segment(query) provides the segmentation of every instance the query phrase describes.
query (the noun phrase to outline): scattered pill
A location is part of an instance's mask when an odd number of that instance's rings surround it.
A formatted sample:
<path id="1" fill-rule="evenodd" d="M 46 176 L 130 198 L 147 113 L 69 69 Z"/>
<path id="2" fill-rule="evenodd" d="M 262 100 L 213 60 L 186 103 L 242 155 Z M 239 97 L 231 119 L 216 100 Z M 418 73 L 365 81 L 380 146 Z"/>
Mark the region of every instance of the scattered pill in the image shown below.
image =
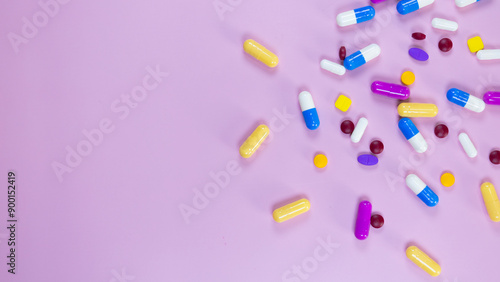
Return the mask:
<path id="1" fill-rule="evenodd" d="M 363 117 L 359 119 L 351 135 L 351 141 L 354 143 L 358 143 L 361 139 L 366 129 L 368 124 L 368 120 L 365 118 Z"/>
<path id="2" fill-rule="evenodd" d="M 447 91 L 447 99 L 451 102 L 455 104 L 475 112 L 481 113 L 485 108 L 485 102 L 477 97 L 473 96 L 468 93 L 463 91 L 456 88 L 452 88 Z"/>
<path id="3" fill-rule="evenodd" d="M 384 149 L 384 145 L 381 141 L 377 140 L 375 140 L 370 143 L 370 150 L 372 153 L 377 155 L 378 154 L 382 153 Z"/>
<path id="4" fill-rule="evenodd" d="M 500 220 L 500 201 L 497 195 L 495 188 L 492 183 L 486 182 L 481 185 L 481 191 L 486 208 L 491 220 L 495 222 L 499 222 Z"/>
<path id="5" fill-rule="evenodd" d="M 385 96 L 392 98 L 403 100 L 408 99 L 410 92 L 409 88 L 405 86 L 390 83 L 379 81 L 374 81 L 371 85 L 371 90 L 373 93 Z"/>
<path id="6" fill-rule="evenodd" d="M 378 159 L 376 156 L 369 154 L 364 154 L 359 156 L 358 155 L 357 161 L 358 159 L 358 163 L 359 163 L 366 166 L 372 166 L 377 164 L 378 163 Z"/>
<path id="7" fill-rule="evenodd" d="M 496 105 L 500 105 L 500 92 L 496 92 L 490 91 L 488 92 L 486 92 L 483 97 L 483 101 L 487 104 Z"/>
<path id="8" fill-rule="evenodd" d="M 255 41 L 251 39 L 249 39 L 244 42 L 244 48 L 245 52 L 249 54 L 269 67 L 273 68 L 277 66 L 279 61 L 277 56 L 273 53 L 260 44 Z"/>
<path id="9" fill-rule="evenodd" d="M 334 62 L 324 59 L 320 62 L 320 64 L 321 68 L 328 71 L 341 76 L 345 74 L 346 73 L 346 69 L 344 66 Z"/>
<path id="10" fill-rule="evenodd" d="M 478 153 L 477 150 L 471 140 L 469 136 L 465 133 L 460 133 L 458 139 L 459 137 L 459 142 L 460 142 L 464 150 L 469 158 L 474 158 L 476 157 Z"/>
<path id="11" fill-rule="evenodd" d="M 457 22 L 444 19 L 440 18 L 433 18 L 431 22 L 432 27 L 443 30 L 452 31 L 456 31 L 458 28 L 458 24 Z"/>
<path id="12" fill-rule="evenodd" d="M 375 15 L 375 10 L 373 7 L 369 6 L 364 6 L 366 7 L 363 7 L 348 11 L 338 14 L 336 19 L 339 26 L 343 27 L 364 22 L 373 19 Z"/>
<path id="13" fill-rule="evenodd" d="M 449 173 L 443 173 L 441 176 L 440 180 L 442 185 L 446 187 L 450 187 L 454 185 L 455 181 L 455 178 L 453 174 Z"/>
<path id="14" fill-rule="evenodd" d="M 412 12 L 416 11 L 433 3 L 435 1 L 433 0 L 403 0 L 398 2 L 397 6 L 397 10 L 401 15 L 405 15 Z"/>
<path id="15" fill-rule="evenodd" d="M 353 122 L 350 120 L 346 120 L 341 123 L 341 131 L 345 134 L 351 134 L 354 130 L 355 127 Z"/>
<path id="16" fill-rule="evenodd" d="M 372 210 L 372 206 L 370 202 L 368 201 L 361 201 L 358 207 L 358 211 L 355 228 L 355 237 L 360 240 L 364 240 L 368 237 L 370 228 L 370 221 Z"/>
<path id="17" fill-rule="evenodd" d="M 479 50 L 476 54 L 476 55 L 479 60 L 489 60 L 500 59 L 500 49 L 482 49 L 484 50 Z"/>
<path id="18" fill-rule="evenodd" d="M 385 1 L 387 0 L 372 0 L 370 1 L 374 4 L 380 3 Z"/>
<path id="19" fill-rule="evenodd" d="M 496 165 L 500 164 L 500 151 L 498 150 L 494 150 L 490 153 L 489 158 L 490 162 Z"/>
<path id="20" fill-rule="evenodd" d="M 345 58 L 344 63 L 344 65 L 347 70 L 353 70 L 357 68 L 374 59 L 380 55 L 381 51 L 380 46 L 376 44 L 372 44 L 352 54 Z"/>
<path id="21" fill-rule="evenodd" d="M 412 33 L 412 38 L 414 38 L 416 40 L 422 40 L 426 39 L 426 35 L 424 33 L 418 32 L 414 32 L 416 33 Z"/>
<path id="22" fill-rule="evenodd" d="M 436 105 L 432 104 L 424 103 L 402 103 L 398 105 L 398 114 L 402 117 L 434 117 L 438 114 L 438 109 Z"/>
<path id="23" fill-rule="evenodd" d="M 449 131 L 448 127 L 446 125 L 442 124 L 437 124 L 434 130 L 435 135 L 439 138 L 444 138 L 448 135 Z"/>
<path id="24" fill-rule="evenodd" d="M 342 111 L 342 112 L 346 112 L 348 110 L 352 103 L 351 99 L 346 96 L 341 94 L 337 99 L 335 103 L 335 107 Z"/>
<path id="25" fill-rule="evenodd" d="M 262 124 L 257 127 L 253 132 L 245 141 L 241 146 L 239 151 L 241 156 L 244 158 L 250 158 L 260 146 L 267 137 L 269 134 L 269 129 L 266 125 Z"/>
<path id="26" fill-rule="evenodd" d="M 276 222 L 280 223 L 286 221 L 303 213 L 307 212 L 310 208 L 310 202 L 306 199 L 302 199 L 289 204 L 288 204 L 273 211 L 273 217 Z"/>
<path id="27" fill-rule="evenodd" d="M 426 185 L 417 175 L 413 174 L 409 174 L 406 178 L 406 184 L 427 206 L 432 207 L 437 205 L 439 201 L 438 197 L 429 186 Z"/>
<path id="28" fill-rule="evenodd" d="M 328 160 L 326 156 L 322 154 L 317 154 L 314 158 L 314 165 L 318 168 L 323 168 L 327 166 Z"/>
<path id="29" fill-rule="evenodd" d="M 470 38 L 467 42 L 470 52 L 475 53 L 479 51 L 480 50 L 484 49 L 484 44 L 480 36 L 477 36 Z"/>
<path id="30" fill-rule="evenodd" d="M 398 126 L 401 131 L 405 137 L 416 151 L 419 153 L 422 153 L 428 150 L 428 145 L 426 141 L 415 125 L 410 119 L 405 117 L 406 118 L 403 118 L 399 121 Z"/>
<path id="31" fill-rule="evenodd" d="M 443 52 L 448 52 L 452 49 L 453 45 L 453 42 L 448 38 L 444 38 L 440 40 L 438 44 L 438 48 Z"/>
<path id="32" fill-rule="evenodd" d="M 479 1 L 481 0 L 455 0 L 455 2 L 456 6 L 460 7 L 464 7 L 470 5 Z"/>
<path id="33" fill-rule="evenodd" d="M 426 61 L 429 59 L 429 55 L 423 50 L 419 48 L 413 48 L 409 49 L 409 55 L 416 60 L 421 61 Z"/>
<path id="34" fill-rule="evenodd" d="M 320 123 L 317 111 L 313 101 L 312 96 L 308 91 L 302 91 L 299 95 L 299 102 L 307 128 L 311 130 L 315 130 L 319 127 Z"/>
<path id="35" fill-rule="evenodd" d="M 441 268 L 439 264 L 438 264 L 425 253 L 417 247 L 415 246 L 409 246 L 406 251 L 406 255 L 412 262 L 432 276 L 439 276 L 441 272 Z"/>
<path id="36" fill-rule="evenodd" d="M 378 229 L 379 228 L 381 228 L 384 224 L 384 219 L 381 215 L 377 214 L 375 214 L 371 216 L 371 221 L 370 219 L 371 225 L 371 226 Z"/>
<path id="37" fill-rule="evenodd" d="M 340 60 L 342 60 L 343 61 L 346 57 L 346 48 L 345 46 L 341 46 L 339 50 L 339 56 Z"/>
<path id="38" fill-rule="evenodd" d="M 414 83 L 415 79 L 415 76 L 413 72 L 409 71 L 405 71 L 401 76 L 401 81 L 403 84 L 408 86 Z"/>

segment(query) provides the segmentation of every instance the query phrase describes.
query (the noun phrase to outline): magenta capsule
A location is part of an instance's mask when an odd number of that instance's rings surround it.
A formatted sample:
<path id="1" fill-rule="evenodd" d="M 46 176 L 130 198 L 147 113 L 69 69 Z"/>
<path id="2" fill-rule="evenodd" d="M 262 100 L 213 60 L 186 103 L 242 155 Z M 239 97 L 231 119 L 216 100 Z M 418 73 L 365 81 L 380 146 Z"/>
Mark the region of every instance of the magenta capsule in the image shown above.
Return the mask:
<path id="1" fill-rule="evenodd" d="M 409 98 L 410 92 L 409 88 L 405 86 L 378 81 L 374 81 L 371 86 L 371 89 L 373 93 L 386 96 L 392 98 L 403 100 L 405 100 Z"/>
<path id="2" fill-rule="evenodd" d="M 370 202 L 368 201 L 363 201 L 359 204 L 355 230 L 355 237 L 360 240 L 364 240 L 368 237 L 370 228 L 371 217 L 372 211 L 372 206 Z"/>
<path id="3" fill-rule="evenodd" d="M 496 105 L 500 105 L 500 92 L 496 92 L 488 91 L 490 92 L 486 92 L 483 97 L 483 101 L 487 104 Z"/>

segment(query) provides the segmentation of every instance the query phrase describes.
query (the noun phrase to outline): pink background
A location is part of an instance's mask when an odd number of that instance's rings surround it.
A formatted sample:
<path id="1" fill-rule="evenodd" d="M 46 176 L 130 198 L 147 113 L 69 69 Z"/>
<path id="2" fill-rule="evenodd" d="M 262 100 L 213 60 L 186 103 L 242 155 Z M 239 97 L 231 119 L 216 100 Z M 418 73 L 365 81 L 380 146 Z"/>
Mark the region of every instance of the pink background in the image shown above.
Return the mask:
<path id="1" fill-rule="evenodd" d="M 211 1 L 68 1 L 16 53 L 7 36 L 11 32 L 22 35 L 23 16 L 31 20 L 42 7 L 34 1 L 2 1 L 0 33 L 1 69 L 0 137 L 1 169 L 4 181 L 0 195 L 0 219 L 3 227 L 7 218 L 7 171 L 17 172 L 17 275 L 7 274 L 6 228 L 0 228 L 0 281 L 303 281 L 292 273 L 294 265 L 300 266 L 310 281 L 498 281 L 500 224 L 489 220 L 479 188 L 484 179 L 492 182 L 500 193 L 500 167 L 492 165 L 487 158 L 491 149 L 500 147 L 498 126 L 500 107 L 488 106 L 482 114 L 472 113 L 445 100 L 448 88 L 457 87 L 480 97 L 488 90 L 500 89 L 499 62 L 480 62 L 467 50 L 466 39 L 480 34 L 487 48 L 500 48 L 498 33 L 500 1 L 485 0 L 460 10 L 451 0 L 440 0 L 423 10 L 402 17 L 395 12 L 396 0 L 375 5 L 376 20 L 345 28 L 336 27 L 335 16 L 340 12 L 367 5 L 368 1 L 309 1 L 221 0 L 232 8 L 219 16 Z M 429 152 L 417 156 L 397 127 L 396 101 L 370 93 L 370 83 L 376 79 L 396 83 L 404 69 L 416 73 L 410 101 L 436 103 L 440 111 L 436 118 L 413 120 L 431 145 Z M 343 43 L 350 54 L 371 43 L 380 44 L 383 53 L 376 60 L 340 78 L 319 68 L 321 58 L 338 61 L 338 49 Z M 65 165 L 66 145 L 74 149 L 86 139 L 82 131 L 98 128 L 102 120 L 110 121 L 114 130 L 59 182 L 52 166 L 54 161 Z M 149 66 L 170 74 L 124 117 L 110 109 L 114 102 L 143 82 Z M 210 172 L 221 173 L 229 163 L 238 172 L 230 177 L 229 184 L 186 221 L 178 207 L 192 204 L 196 192 L 213 182 Z M 369 198 L 375 211 L 385 216 L 385 227 L 372 231 L 366 241 L 354 238 L 354 224 L 359 200 Z M 272 136 L 249 161 L 239 157 L 238 147 L 259 123 L 274 124 Z M 441 197 L 437 207 L 428 208 L 404 185 L 403 178 L 408 172 L 415 172 Z M 281 224 L 272 221 L 272 209 L 303 196 L 311 200 L 311 212 Z M 441 264 L 442 275 L 433 279 L 406 258 L 405 248 L 414 243 Z M 302 89 L 312 92 L 322 124 L 317 131 L 306 130 L 296 96 Z M 251 37 L 279 55 L 279 67 L 271 70 L 243 52 L 243 41 Z M 361 142 L 355 145 L 339 129 L 340 122 L 347 118 L 357 121 L 363 115 L 371 122 Z M 376 167 L 361 167 L 355 157 L 369 151 L 369 142 L 377 137 L 386 147 Z M 468 159 L 456 138 L 460 131 L 468 132 L 480 153 L 476 159 Z M 430 27 L 433 16 L 459 21 L 458 32 L 443 32 Z M 417 62 L 407 55 L 409 47 L 420 46 L 430 54 L 429 62 Z M 339 111 L 332 105 L 340 92 L 354 100 L 347 114 Z M 314 255 L 322 240 L 330 240 L 336 247 L 318 262 Z M 438 140 L 432 132 L 436 122 L 444 122 L 451 128 L 449 138 Z M 457 179 L 454 188 L 444 188 L 438 180 L 443 171 L 453 172 Z M 312 160 L 317 151 L 327 154 L 329 162 L 325 170 L 315 169 Z M 453 40 L 454 48 L 444 55 L 436 45 L 445 36 Z M 427 39 L 418 43 L 409 36 L 416 31 L 426 32 Z"/>

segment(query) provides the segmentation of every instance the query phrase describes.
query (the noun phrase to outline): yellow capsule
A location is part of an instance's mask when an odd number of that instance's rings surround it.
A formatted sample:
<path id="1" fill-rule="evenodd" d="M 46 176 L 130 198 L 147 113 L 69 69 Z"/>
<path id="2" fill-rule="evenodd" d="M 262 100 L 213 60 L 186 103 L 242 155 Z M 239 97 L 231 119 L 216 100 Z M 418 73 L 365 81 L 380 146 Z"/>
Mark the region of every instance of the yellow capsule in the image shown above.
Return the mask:
<path id="1" fill-rule="evenodd" d="M 437 106 L 433 104 L 421 103 L 401 103 L 398 107 L 398 112 L 401 117 L 433 117 L 437 115 L 438 111 L 438 110 Z"/>
<path id="2" fill-rule="evenodd" d="M 267 66 L 272 68 L 277 66 L 278 62 L 279 61 L 277 56 L 273 53 L 260 44 L 255 41 L 251 39 L 249 39 L 244 42 L 244 47 L 243 45 L 245 52 L 246 52 L 258 60 L 267 65 Z"/>
<path id="3" fill-rule="evenodd" d="M 273 216 L 274 220 L 279 223 L 283 222 L 303 213 L 307 212 L 310 208 L 310 202 L 306 199 L 301 199 L 299 200 L 294 202 L 286 205 L 275 210 L 274 209 Z"/>
<path id="4" fill-rule="evenodd" d="M 441 267 L 432 259 L 425 253 L 417 247 L 415 246 L 411 246 L 407 248 L 406 253 L 407 257 L 414 263 L 422 269 L 432 276 L 436 276 L 440 275 L 441 271 Z"/>
<path id="5" fill-rule="evenodd" d="M 251 157 L 260 146 L 267 137 L 269 134 L 269 129 L 266 125 L 262 124 L 257 127 L 253 132 L 245 141 L 241 146 L 239 152 L 240 150 L 240 154 L 243 158 L 247 158 Z"/>
<path id="6" fill-rule="evenodd" d="M 491 220 L 495 222 L 499 222 L 500 220 L 500 202 L 493 184 L 489 183 L 490 182 L 486 182 L 481 185 L 481 190 L 484 202 L 489 215 Z"/>

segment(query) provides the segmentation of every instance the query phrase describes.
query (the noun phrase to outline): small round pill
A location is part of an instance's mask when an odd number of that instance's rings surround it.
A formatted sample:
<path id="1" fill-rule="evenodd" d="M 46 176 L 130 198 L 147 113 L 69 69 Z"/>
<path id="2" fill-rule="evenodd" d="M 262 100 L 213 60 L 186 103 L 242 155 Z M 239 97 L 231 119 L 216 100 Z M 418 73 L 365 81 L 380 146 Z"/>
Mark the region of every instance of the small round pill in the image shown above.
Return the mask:
<path id="1" fill-rule="evenodd" d="M 350 120 L 346 120 L 341 123 L 341 131 L 345 134 L 351 134 L 354 130 L 355 126 L 353 122 Z"/>
<path id="2" fill-rule="evenodd" d="M 418 32 L 414 32 L 416 33 L 412 33 L 412 38 L 414 38 L 416 40 L 422 40 L 426 39 L 426 35 L 424 33 Z"/>
<path id="3" fill-rule="evenodd" d="M 384 224 L 384 219 L 381 215 L 377 214 L 375 214 L 371 216 L 370 224 L 371 222 L 372 227 L 377 228 L 377 229 L 382 227 Z"/>
<path id="4" fill-rule="evenodd" d="M 435 135 L 439 138 L 444 138 L 448 135 L 449 131 L 447 126 L 443 124 L 437 124 L 434 130 Z"/>
<path id="5" fill-rule="evenodd" d="M 452 187 L 455 182 L 455 178 L 453 174 L 449 173 L 444 173 L 441 175 L 441 179 L 440 179 L 443 186 L 448 187 Z"/>
<path id="6" fill-rule="evenodd" d="M 403 84 L 408 86 L 414 83 L 415 79 L 415 76 L 413 72 L 409 71 L 405 71 L 401 76 L 401 80 Z"/>
<path id="7" fill-rule="evenodd" d="M 370 145 L 370 151 L 374 154 L 381 154 L 384 149 L 384 145 L 381 141 L 377 140 L 374 140 Z"/>
<path id="8" fill-rule="evenodd" d="M 340 60 L 344 60 L 346 57 L 346 48 L 345 46 L 341 46 L 339 50 L 339 56 Z"/>
<path id="9" fill-rule="evenodd" d="M 453 46 L 453 42 L 448 38 L 444 38 L 440 40 L 438 44 L 439 49 L 443 52 L 447 52 L 451 50 Z"/>
<path id="10" fill-rule="evenodd" d="M 314 162 L 315 166 L 319 168 L 323 168 L 327 166 L 328 160 L 326 156 L 322 154 L 317 154 L 314 158 Z"/>
<path id="11" fill-rule="evenodd" d="M 490 153 L 489 158 L 491 162 L 492 163 L 497 165 L 500 164 L 500 151 L 496 150 L 494 150 Z"/>

